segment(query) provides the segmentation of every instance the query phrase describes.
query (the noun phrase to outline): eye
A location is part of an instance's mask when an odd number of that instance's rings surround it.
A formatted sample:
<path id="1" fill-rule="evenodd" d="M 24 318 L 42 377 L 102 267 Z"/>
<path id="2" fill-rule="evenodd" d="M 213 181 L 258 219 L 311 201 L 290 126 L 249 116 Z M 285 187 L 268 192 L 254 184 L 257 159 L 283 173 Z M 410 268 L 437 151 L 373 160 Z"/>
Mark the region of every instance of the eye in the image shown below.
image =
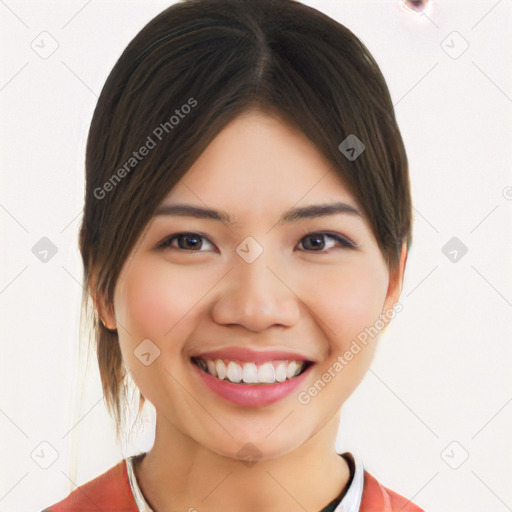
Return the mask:
<path id="1" fill-rule="evenodd" d="M 156 248 L 160 250 L 174 249 L 192 252 L 206 252 L 213 249 L 200 250 L 204 245 L 205 242 L 214 248 L 213 243 L 204 236 L 198 233 L 190 232 L 178 233 L 170 236 L 163 240 Z M 343 236 L 333 233 L 310 233 L 301 239 L 300 243 L 305 248 L 307 252 L 324 252 L 338 245 L 342 248 L 348 248 L 357 249 L 358 246 Z M 331 243 L 326 243 L 325 239 L 330 239 Z"/>
<path id="2" fill-rule="evenodd" d="M 301 243 L 308 252 L 323 252 L 334 247 L 336 243 L 342 246 L 342 248 L 349 248 L 356 249 L 359 247 L 349 240 L 342 236 L 334 233 L 311 233 L 302 238 Z M 326 245 L 325 239 L 334 240 L 335 243 L 327 243 Z M 309 241 L 308 243 L 304 243 L 304 241 Z"/>
<path id="3" fill-rule="evenodd" d="M 192 252 L 207 252 L 198 250 L 202 247 L 206 240 L 213 248 L 213 244 L 204 236 L 198 233 L 178 233 L 168 237 L 156 247 L 163 250 L 169 248 L 180 249 Z M 172 243 L 176 241 L 177 245 Z"/>

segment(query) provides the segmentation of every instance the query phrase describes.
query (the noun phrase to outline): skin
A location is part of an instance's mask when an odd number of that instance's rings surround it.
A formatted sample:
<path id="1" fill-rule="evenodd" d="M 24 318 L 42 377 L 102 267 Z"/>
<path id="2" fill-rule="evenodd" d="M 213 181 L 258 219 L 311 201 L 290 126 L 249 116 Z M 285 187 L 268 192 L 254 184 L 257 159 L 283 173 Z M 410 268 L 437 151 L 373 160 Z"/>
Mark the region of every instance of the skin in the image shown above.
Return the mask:
<path id="1" fill-rule="evenodd" d="M 350 474 L 346 463 L 334 450 L 342 405 L 363 378 L 372 360 L 379 336 L 371 340 L 307 405 L 299 403 L 296 393 L 306 390 L 344 354 L 358 334 L 391 309 L 400 297 L 407 254 L 404 243 L 399 265 L 390 273 L 365 216 L 338 214 L 276 225 L 281 214 L 290 208 L 341 201 L 361 210 L 328 162 L 299 130 L 268 114 L 252 109 L 231 122 L 214 140 L 164 201 L 165 205 L 180 203 L 225 210 L 237 221 L 233 226 L 216 220 L 173 216 L 154 216 L 123 268 L 115 289 L 113 308 L 97 307 L 107 327 L 118 330 L 123 358 L 140 390 L 158 411 L 154 446 L 135 470 L 143 494 L 156 511 L 184 511 L 194 507 L 202 512 L 299 511 L 317 512 L 345 488 Z M 264 408 L 238 407 L 210 391 L 192 371 L 188 357 L 195 351 L 204 351 L 239 345 L 258 349 L 285 348 L 317 361 L 305 383 L 290 395 Z M 237 254 L 236 247 L 250 235 L 265 249 L 250 265 Z M 152 364 L 146 367 L 133 352 L 148 337 L 161 351 Z M 261 460 L 249 467 L 241 462 L 236 453 L 250 441 L 261 452 Z M 344 236 L 357 245 L 357 249 L 346 248 L 326 235 L 316 247 L 308 235 L 326 231 Z M 175 239 L 167 249 L 155 249 L 165 238 L 185 231 L 205 235 L 199 242 Z"/>

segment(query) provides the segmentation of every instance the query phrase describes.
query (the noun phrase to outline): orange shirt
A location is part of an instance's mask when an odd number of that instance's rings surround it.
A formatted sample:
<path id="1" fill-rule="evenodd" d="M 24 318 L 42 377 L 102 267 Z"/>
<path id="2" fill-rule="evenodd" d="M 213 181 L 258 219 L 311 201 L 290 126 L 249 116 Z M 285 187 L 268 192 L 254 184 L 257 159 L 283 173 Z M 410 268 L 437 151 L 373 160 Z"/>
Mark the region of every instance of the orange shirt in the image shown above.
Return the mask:
<path id="1" fill-rule="evenodd" d="M 107 512 L 140 512 L 132 491 L 130 484 L 127 465 L 127 461 L 124 459 L 116 465 L 94 479 L 78 487 L 61 501 L 43 510 L 42 512 L 95 512 L 99 510 Z M 364 470 L 364 481 L 359 512 L 425 512 L 405 498 L 381 485 L 371 474 Z M 335 512 L 343 512 L 343 507 L 337 507 Z"/>

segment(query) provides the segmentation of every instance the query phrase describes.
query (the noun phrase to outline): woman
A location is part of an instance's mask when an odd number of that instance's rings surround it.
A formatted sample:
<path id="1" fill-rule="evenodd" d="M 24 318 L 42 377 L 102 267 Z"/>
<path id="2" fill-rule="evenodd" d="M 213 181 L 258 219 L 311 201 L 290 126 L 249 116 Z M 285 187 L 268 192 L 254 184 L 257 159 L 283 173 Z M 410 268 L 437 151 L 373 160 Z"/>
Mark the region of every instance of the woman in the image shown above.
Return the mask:
<path id="1" fill-rule="evenodd" d="M 87 143 L 85 204 L 79 244 L 84 263 L 85 304 L 93 297 L 98 359 L 105 398 L 120 436 L 121 398 L 128 372 L 141 392 L 140 407 L 147 397 L 158 413 L 153 449 L 122 461 L 45 511 L 83 510 L 164 511 L 420 511 L 409 500 L 380 485 L 351 453 L 337 454 L 334 448 L 343 403 L 357 386 L 370 365 L 379 336 L 398 308 L 411 234 L 411 203 L 406 155 L 384 78 L 368 50 L 348 29 L 314 9 L 290 0 L 187 0 L 171 6 L 146 25 L 125 50 L 107 80 L 97 104 Z"/>

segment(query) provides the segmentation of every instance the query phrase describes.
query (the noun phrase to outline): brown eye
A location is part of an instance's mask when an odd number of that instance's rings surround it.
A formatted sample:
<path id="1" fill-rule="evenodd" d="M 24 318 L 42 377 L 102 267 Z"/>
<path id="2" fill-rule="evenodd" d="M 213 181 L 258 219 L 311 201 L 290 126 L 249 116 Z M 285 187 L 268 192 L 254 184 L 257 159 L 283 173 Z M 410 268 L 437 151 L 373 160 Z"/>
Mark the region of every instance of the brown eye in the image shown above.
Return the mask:
<path id="1" fill-rule="evenodd" d="M 211 243 L 207 238 L 202 235 L 198 233 L 180 233 L 171 236 L 165 239 L 158 247 L 160 249 L 165 249 L 170 248 L 174 249 L 198 252 L 205 252 L 198 250 L 202 248 L 206 240 L 210 245 Z M 177 241 L 177 246 L 173 242 Z"/>
<path id="2" fill-rule="evenodd" d="M 323 252 L 324 250 L 332 248 L 337 244 L 347 248 L 356 248 L 357 246 L 345 238 L 339 235 L 332 233 L 312 233 L 305 236 L 301 241 L 304 248 L 309 252 Z M 337 243 L 326 243 L 326 239 L 334 240 Z"/>

